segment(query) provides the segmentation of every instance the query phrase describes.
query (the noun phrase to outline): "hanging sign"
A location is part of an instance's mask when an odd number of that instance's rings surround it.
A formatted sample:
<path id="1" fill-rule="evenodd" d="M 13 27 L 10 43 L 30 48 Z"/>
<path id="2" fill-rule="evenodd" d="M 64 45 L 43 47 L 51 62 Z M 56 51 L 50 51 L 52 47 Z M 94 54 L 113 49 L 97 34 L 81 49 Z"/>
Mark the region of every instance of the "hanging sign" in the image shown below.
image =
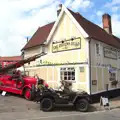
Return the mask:
<path id="1" fill-rule="evenodd" d="M 74 40 L 71 39 L 59 42 L 54 43 L 53 41 L 52 48 L 52 52 L 57 52 L 69 50 L 77 49 L 81 48 L 81 38 L 76 38 L 78 39 L 72 39 Z"/>

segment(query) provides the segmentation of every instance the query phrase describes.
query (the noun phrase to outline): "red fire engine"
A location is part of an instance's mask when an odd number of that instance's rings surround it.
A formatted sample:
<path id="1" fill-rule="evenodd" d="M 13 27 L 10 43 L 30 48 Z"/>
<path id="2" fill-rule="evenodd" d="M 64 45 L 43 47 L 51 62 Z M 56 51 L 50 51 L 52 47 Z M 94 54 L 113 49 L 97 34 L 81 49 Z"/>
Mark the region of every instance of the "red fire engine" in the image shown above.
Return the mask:
<path id="1" fill-rule="evenodd" d="M 5 67 L 0 69 L 0 90 L 3 91 L 4 91 L 17 94 L 22 95 L 27 99 L 30 100 L 32 99 L 34 95 L 33 93 L 33 89 L 36 85 L 38 80 L 38 78 L 28 76 L 24 75 L 23 76 L 19 70 L 15 70 L 15 69 L 20 67 L 27 63 L 28 63 L 35 60 L 36 59 L 46 54 L 44 53 L 40 53 L 42 54 L 35 55 L 29 58 L 22 60 L 20 60 L 20 61 L 13 64 L 11 64 Z"/>

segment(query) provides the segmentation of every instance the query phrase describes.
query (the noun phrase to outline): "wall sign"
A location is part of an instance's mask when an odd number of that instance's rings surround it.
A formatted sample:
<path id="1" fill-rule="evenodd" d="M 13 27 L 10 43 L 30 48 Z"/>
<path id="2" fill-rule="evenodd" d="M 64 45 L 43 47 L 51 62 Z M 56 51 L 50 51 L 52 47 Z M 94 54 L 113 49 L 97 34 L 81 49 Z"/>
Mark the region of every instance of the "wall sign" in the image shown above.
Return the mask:
<path id="1" fill-rule="evenodd" d="M 52 43 L 52 52 L 57 52 L 70 50 L 77 49 L 81 48 L 81 39 L 79 36 L 79 38 L 72 40 L 71 39 L 60 42 Z"/>
<path id="2" fill-rule="evenodd" d="M 92 85 L 97 85 L 97 80 L 92 80 Z"/>
<path id="3" fill-rule="evenodd" d="M 110 58 L 113 59 L 117 59 L 117 51 L 110 48 L 105 48 L 104 46 L 104 57 Z"/>

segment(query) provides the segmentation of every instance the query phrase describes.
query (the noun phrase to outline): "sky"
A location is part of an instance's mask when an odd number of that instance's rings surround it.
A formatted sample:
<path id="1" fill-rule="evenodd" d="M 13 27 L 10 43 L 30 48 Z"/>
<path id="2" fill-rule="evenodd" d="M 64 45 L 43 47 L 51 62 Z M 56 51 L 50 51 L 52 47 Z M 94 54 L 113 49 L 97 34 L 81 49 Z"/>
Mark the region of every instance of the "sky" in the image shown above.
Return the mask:
<path id="1" fill-rule="evenodd" d="M 0 0 L 0 56 L 12 56 L 21 55 L 21 50 L 25 45 L 27 42 L 27 37 L 30 39 L 35 32 L 38 28 L 39 27 L 49 23 L 56 20 L 57 16 L 57 8 L 60 3 L 61 3 L 68 8 L 74 11 L 74 12 L 78 12 L 83 16 L 89 20 L 102 27 L 102 16 L 105 12 L 111 15 L 112 23 L 112 28 L 113 34 L 117 36 L 118 37 L 120 37 L 120 0 Z"/>

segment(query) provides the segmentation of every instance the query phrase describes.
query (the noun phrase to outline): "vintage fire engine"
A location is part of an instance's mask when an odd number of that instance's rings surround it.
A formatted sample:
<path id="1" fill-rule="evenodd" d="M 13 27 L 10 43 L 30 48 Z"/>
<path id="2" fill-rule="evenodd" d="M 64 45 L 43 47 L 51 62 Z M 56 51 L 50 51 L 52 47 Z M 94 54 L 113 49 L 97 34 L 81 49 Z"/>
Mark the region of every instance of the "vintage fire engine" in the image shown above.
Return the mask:
<path id="1" fill-rule="evenodd" d="M 37 83 L 39 78 L 38 77 L 34 77 L 26 76 L 25 74 L 23 75 L 22 76 L 21 71 L 17 70 L 16 69 L 22 66 L 27 63 L 31 63 L 30 62 L 35 60 L 35 59 L 39 58 L 44 55 L 46 54 L 44 53 L 40 53 L 42 54 L 38 54 L 23 60 L 21 60 L 18 62 L 14 64 L 9 65 L 1 69 L 0 70 L 0 91 L 4 91 L 16 94 L 22 95 L 28 100 L 32 100 L 34 96 L 34 89 Z"/>

